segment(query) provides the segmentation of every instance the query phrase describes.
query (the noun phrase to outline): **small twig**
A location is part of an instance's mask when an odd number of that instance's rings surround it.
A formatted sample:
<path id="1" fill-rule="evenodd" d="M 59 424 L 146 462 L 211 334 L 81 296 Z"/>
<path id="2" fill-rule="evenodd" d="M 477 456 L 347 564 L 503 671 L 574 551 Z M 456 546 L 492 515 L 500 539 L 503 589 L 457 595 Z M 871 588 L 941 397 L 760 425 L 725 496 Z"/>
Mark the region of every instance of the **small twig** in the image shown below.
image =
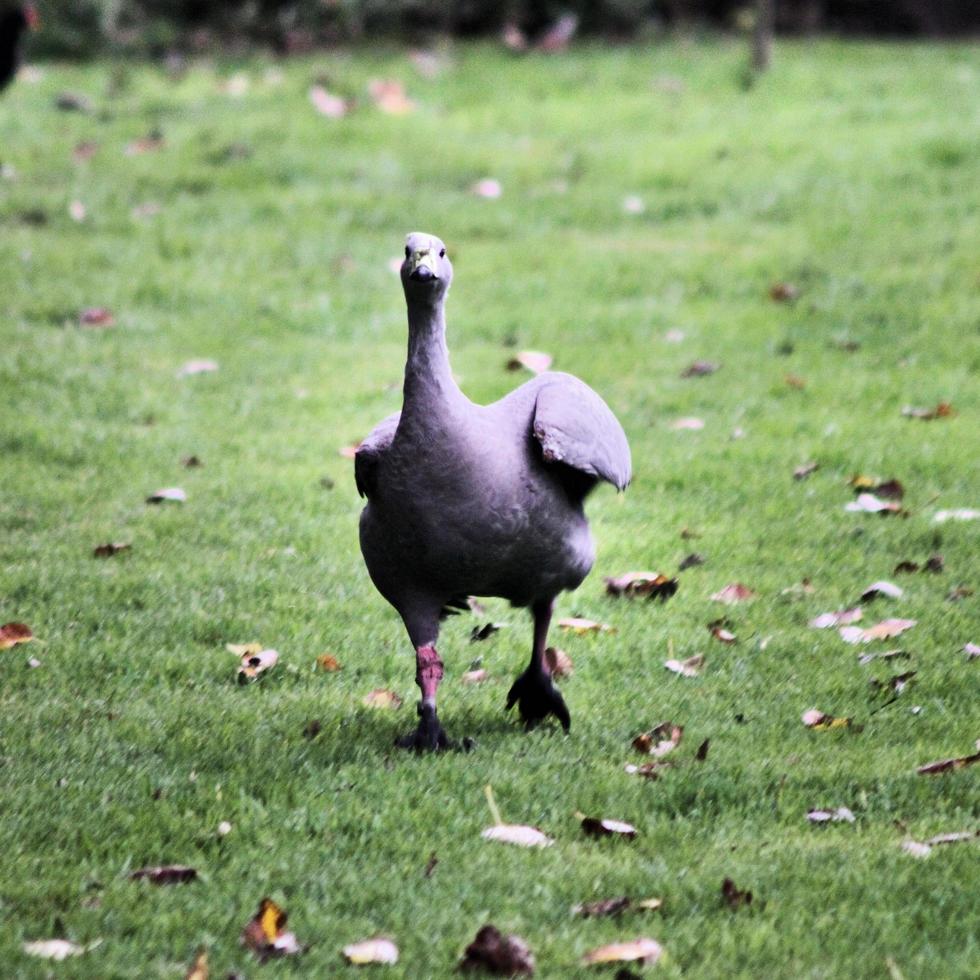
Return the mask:
<path id="1" fill-rule="evenodd" d="M 503 821 L 495 802 L 491 785 L 487 784 L 484 789 L 485 796 L 494 821 L 497 826 L 503 826 Z"/>

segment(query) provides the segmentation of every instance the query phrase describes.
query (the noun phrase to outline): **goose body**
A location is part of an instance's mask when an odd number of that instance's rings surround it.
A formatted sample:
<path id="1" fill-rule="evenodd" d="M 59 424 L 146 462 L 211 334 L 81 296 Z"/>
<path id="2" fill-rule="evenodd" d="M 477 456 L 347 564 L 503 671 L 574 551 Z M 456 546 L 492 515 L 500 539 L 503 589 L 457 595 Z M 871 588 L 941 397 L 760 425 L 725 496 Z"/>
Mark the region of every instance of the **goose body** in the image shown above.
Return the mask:
<path id="1" fill-rule="evenodd" d="M 441 240 L 418 232 L 408 237 L 402 275 L 408 309 L 409 339 L 402 411 L 382 421 L 361 444 L 354 459 L 358 491 L 368 499 L 360 520 L 361 548 L 372 582 L 402 617 L 416 652 L 418 681 L 423 693 L 420 728 L 404 742 L 417 748 L 435 748 L 447 742 L 435 717 L 435 692 L 443 667 L 435 650 L 441 611 L 472 596 L 500 596 L 519 606 L 530 606 L 536 622 L 531 665 L 511 690 L 508 707 L 517 702 L 527 723 L 554 712 L 568 728 L 568 713 L 547 672 L 543 651 L 554 599 L 561 591 L 578 587 L 593 565 L 594 546 L 583 508 L 584 497 L 602 479 L 624 490 L 631 477 L 629 446 L 618 421 L 599 396 L 575 376 L 557 372 L 542 373 L 491 405 L 476 405 L 459 390 L 450 370 L 445 335 L 445 298 L 453 272 Z"/>

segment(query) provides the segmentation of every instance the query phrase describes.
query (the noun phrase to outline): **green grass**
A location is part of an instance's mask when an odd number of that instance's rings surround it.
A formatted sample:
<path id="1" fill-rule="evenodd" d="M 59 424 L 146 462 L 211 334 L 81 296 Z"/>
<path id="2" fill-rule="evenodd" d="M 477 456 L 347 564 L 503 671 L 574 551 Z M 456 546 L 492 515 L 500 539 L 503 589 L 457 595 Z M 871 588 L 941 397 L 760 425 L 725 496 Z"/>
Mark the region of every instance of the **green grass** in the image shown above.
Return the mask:
<path id="1" fill-rule="evenodd" d="M 953 844 L 917 861 L 899 843 L 978 826 L 977 768 L 921 778 L 916 765 L 971 751 L 980 723 L 977 671 L 961 647 L 980 640 L 976 597 L 946 601 L 953 586 L 977 587 L 978 522 L 934 524 L 937 508 L 977 507 L 980 189 L 976 47 L 781 44 L 774 70 L 749 91 L 740 86 L 742 49 L 718 42 L 611 49 L 583 47 L 562 58 L 514 60 L 489 47 L 459 48 L 438 80 L 420 79 L 403 53 L 362 51 L 287 62 L 279 86 L 265 80 L 266 63 L 194 64 L 180 81 L 141 65 L 46 66 L 40 83 L 19 82 L 0 102 L 0 292 L 0 620 L 30 623 L 39 641 L 0 653 L 0 956 L 5 977 L 181 977 L 199 944 L 210 948 L 213 975 L 321 976 L 344 972 L 339 947 L 379 932 L 396 938 L 403 959 L 386 977 L 449 977 L 464 946 L 487 920 L 527 938 L 545 979 L 596 975 L 577 964 L 585 950 L 614 939 L 650 934 L 668 949 L 660 977 L 968 978 L 980 971 L 976 910 L 977 844 Z M 416 227 L 446 238 L 457 270 L 449 311 L 454 368 L 471 398 L 490 401 L 521 380 L 503 369 L 513 347 L 543 349 L 595 387 L 618 413 L 632 442 L 636 481 L 622 499 L 605 487 L 589 504 L 600 553 L 594 573 L 559 609 L 615 624 L 615 635 L 554 638 L 576 663 L 565 688 L 573 734 L 523 733 L 502 711 L 507 685 L 526 660 L 531 632 L 524 613 L 491 601 L 488 616 L 509 626 L 477 648 L 462 616 L 444 627 L 441 714 L 451 734 L 476 737 L 474 753 L 406 758 L 390 746 L 414 721 L 413 661 L 398 618 L 371 587 L 357 549 L 358 500 L 349 462 L 337 453 L 398 406 L 405 337 L 403 298 L 388 263 Z M 866 625 L 892 614 L 919 620 L 898 642 L 912 661 L 859 666 L 855 647 L 805 625 L 812 615 L 852 603 L 868 584 L 938 550 L 945 573 L 901 576 L 905 597 L 868 608 Z M 308 953 L 258 970 L 237 937 L 264 894 L 282 903 Z M 693 549 L 706 555 L 665 606 L 606 598 L 601 576 L 644 567 L 670 571 Z M 625 775 L 633 735 L 667 718 L 686 727 L 679 765 L 655 783 Z M 908 518 L 845 513 L 853 473 L 903 480 Z M 506 819 L 538 825 L 557 845 L 532 853 L 481 841 L 489 782 Z M 255 639 L 280 650 L 281 664 L 259 684 L 240 689 L 226 643 Z M 604 921 L 571 918 L 573 903 L 621 894 L 663 897 L 663 911 Z M 364 89 L 370 77 L 403 77 L 419 110 L 401 119 L 374 111 Z M 59 934 L 101 946 L 56 968 L 22 954 L 21 942 Z M 203 880 L 167 889 L 128 881 L 130 869 L 163 862 L 192 863 Z M 319 118 L 306 95 L 319 74 L 360 105 L 342 122 Z M 631 820 L 641 832 L 631 845 L 584 838 L 574 812 Z M 894 704 L 877 710 L 868 679 L 918 671 Z M 862 730 L 809 732 L 799 716 L 812 706 L 858 721 Z M 928 423 L 901 417 L 902 405 L 953 402 L 957 416 Z M 758 591 L 755 601 L 726 610 L 708 597 L 736 579 Z M 662 668 L 673 655 L 708 654 L 704 676 L 685 680 Z M 360 699 L 375 687 L 394 688 L 407 702 L 397 713 L 366 709 Z M 77 310 L 105 304 L 116 313 L 112 330 L 78 329 Z M 726 875 L 756 895 L 750 910 L 723 907 L 719 886 Z M 94 115 L 59 113 L 52 100 L 64 88 L 89 94 Z M 847 805 L 854 825 L 809 826 L 808 808 Z M 124 146 L 158 126 L 167 144 L 157 153 L 127 157 Z M 170 484 L 186 488 L 186 505 L 146 507 L 145 495 Z M 177 379 L 181 363 L 202 356 L 220 361 L 218 373 Z M 704 624 L 727 612 L 739 644 L 712 641 Z M 475 689 L 457 679 L 478 654 L 494 679 Z M 484 175 L 503 182 L 501 200 L 478 200 L 467 188 Z M 678 377 L 696 357 L 722 362 L 710 378 Z M 773 303 L 767 290 L 780 280 L 801 288 L 795 304 Z M 132 550 L 102 561 L 90 553 L 105 540 L 132 541 Z M 240 100 L 218 84 L 240 69 L 252 82 Z M 319 653 L 333 651 L 344 670 L 327 676 L 313 666 Z M 702 432 L 670 430 L 679 416 L 702 417 Z M 90 162 L 72 161 L 81 140 L 99 143 Z M 791 471 L 811 458 L 821 467 L 803 483 Z M 783 591 L 808 578 L 814 591 L 792 601 Z M 626 195 L 644 199 L 645 214 L 623 213 Z M 67 214 L 76 198 L 89 209 L 81 224 Z M 704 737 L 712 746 L 703 765 L 691 760 Z M 131 217 L 147 201 L 161 205 L 154 217 Z"/>

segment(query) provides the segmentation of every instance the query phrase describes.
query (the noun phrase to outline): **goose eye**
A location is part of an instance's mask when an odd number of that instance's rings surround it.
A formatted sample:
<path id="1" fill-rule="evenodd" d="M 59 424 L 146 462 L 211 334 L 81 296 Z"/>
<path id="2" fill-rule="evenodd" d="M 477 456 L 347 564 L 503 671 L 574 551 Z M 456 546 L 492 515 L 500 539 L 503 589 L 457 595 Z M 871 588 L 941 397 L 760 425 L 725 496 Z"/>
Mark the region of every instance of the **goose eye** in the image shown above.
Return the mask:
<path id="1" fill-rule="evenodd" d="M 446 253 L 446 252 L 445 248 L 442 248 L 439 253 L 439 258 L 444 258 Z"/>
<path id="2" fill-rule="evenodd" d="M 405 257 L 408 258 L 410 257 L 410 247 L 406 245 L 405 250 Z"/>

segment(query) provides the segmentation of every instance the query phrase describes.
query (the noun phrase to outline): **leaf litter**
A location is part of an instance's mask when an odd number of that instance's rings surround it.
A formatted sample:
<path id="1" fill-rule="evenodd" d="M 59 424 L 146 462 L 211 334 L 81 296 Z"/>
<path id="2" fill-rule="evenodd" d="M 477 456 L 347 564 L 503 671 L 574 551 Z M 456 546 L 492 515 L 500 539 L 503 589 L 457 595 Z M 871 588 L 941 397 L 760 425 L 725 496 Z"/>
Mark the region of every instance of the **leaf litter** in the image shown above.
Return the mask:
<path id="1" fill-rule="evenodd" d="M 0 626 L 0 650 L 8 649 L 16 645 L 28 642 L 34 641 L 34 635 L 30 627 L 23 623 L 17 622 L 10 622 Z"/>
<path id="2" fill-rule="evenodd" d="M 298 954 L 304 951 L 293 933 L 286 931 L 287 915 L 274 901 L 267 897 L 262 899 L 255 915 L 246 925 L 241 934 L 241 942 L 257 956 L 260 962 L 279 957 Z"/>
<path id="3" fill-rule="evenodd" d="M 361 965 L 378 964 L 393 965 L 397 963 L 399 958 L 399 952 L 395 942 L 383 936 L 346 945 L 342 951 L 348 962 L 354 965 Z"/>
<path id="4" fill-rule="evenodd" d="M 198 876 L 197 870 L 193 867 L 180 865 L 167 865 L 142 868 L 132 872 L 129 876 L 131 880 L 145 880 L 155 885 L 166 885 L 187 883 L 196 880 Z"/>
<path id="5" fill-rule="evenodd" d="M 493 924 L 486 924 L 479 929 L 474 939 L 466 948 L 457 969 L 461 972 L 480 972 L 501 976 L 533 975 L 535 968 L 534 957 L 525 940 L 515 935 L 503 935 Z"/>
<path id="6" fill-rule="evenodd" d="M 524 825 L 512 825 L 504 823 L 495 802 L 491 785 L 487 784 L 483 789 L 495 824 L 481 832 L 481 837 L 486 840 L 508 843 L 524 847 L 545 847 L 550 846 L 555 842 L 537 828 Z"/>
<path id="7" fill-rule="evenodd" d="M 597 965 L 621 962 L 627 962 L 648 965 L 654 964 L 663 956 L 664 950 L 663 946 L 655 940 L 648 938 L 638 938 L 633 940 L 605 945 L 592 950 L 584 955 L 583 960 L 584 965 Z"/>
<path id="8" fill-rule="evenodd" d="M 664 602 L 677 592 L 679 585 L 678 580 L 657 572 L 633 571 L 617 576 L 604 578 L 607 594 L 614 596 L 639 597 L 655 598 Z"/>

